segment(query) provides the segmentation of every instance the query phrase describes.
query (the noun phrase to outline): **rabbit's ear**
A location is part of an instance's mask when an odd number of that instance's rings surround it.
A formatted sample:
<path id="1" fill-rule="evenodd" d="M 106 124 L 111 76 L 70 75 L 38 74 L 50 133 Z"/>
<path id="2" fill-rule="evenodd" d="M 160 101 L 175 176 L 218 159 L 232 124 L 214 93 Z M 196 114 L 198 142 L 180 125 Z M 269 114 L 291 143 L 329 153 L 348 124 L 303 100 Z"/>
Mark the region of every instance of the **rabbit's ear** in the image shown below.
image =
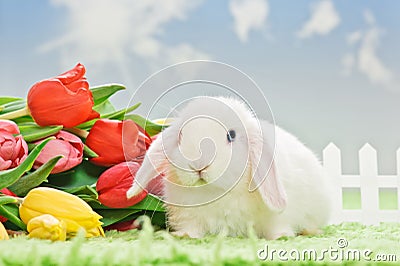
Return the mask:
<path id="1" fill-rule="evenodd" d="M 155 141 L 151 144 L 149 149 L 146 153 L 144 160 L 141 166 L 136 174 L 135 179 L 131 187 L 127 192 L 127 197 L 131 198 L 135 196 L 143 190 L 147 186 L 150 181 L 158 176 L 162 173 L 164 173 L 168 164 L 164 149 L 163 142 L 163 137 L 161 132 L 157 137 Z"/>
<path id="2" fill-rule="evenodd" d="M 258 190 L 265 204 L 272 210 L 277 211 L 281 211 L 285 209 L 287 202 L 287 196 L 283 186 L 279 178 L 279 173 L 276 168 L 274 161 L 274 145 L 270 145 L 268 141 L 268 135 L 265 129 L 261 131 L 250 133 L 249 150 L 249 156 L 252 178 L 249 187 L 249 191 L 252 192 Z"/>

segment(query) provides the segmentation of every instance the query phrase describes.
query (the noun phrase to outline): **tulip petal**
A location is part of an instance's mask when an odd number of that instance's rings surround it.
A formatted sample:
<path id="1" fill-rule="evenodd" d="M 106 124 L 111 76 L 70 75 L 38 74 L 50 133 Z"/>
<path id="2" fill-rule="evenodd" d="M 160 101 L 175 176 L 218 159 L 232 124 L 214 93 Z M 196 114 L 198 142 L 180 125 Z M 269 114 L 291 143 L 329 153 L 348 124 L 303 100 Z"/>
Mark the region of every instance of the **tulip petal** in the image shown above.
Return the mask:
<path id="1" fill-rule="evenodd" d="M 94 110 L 93 109 L 89 116 L 87 120 L 88 121 L 95 119 L 100 117 L 100 113 L 99 113 Z"/>
<path id="2" fill-rule="evenodd" d="M 0 171 L 3 170 L 9 169 L 12 164 L 12 161 L 10 160 L 4 160 L 1 156 L 0 159 Z"/>
<path id="3" fill-rule="evenodd" d="M 164 185 L 163 180 L 164 176 L 165 175 L 161 174 L 160 175 L 154 178 L 150 181 L 146 187 L 146 189 L 148 192 L 149 193 L 158 196 L 162 196 L 164 193 Z"/>
<path id="4" fill-rule="evenodd" d="M 83 78 L 84 75 L 86 71 L 84 65 L 78 63 L 73 69 L 69 70 L 64 73 L 61 74 L 56 77 L 55 78 L 59 80 L 65 85 L 67 85 L 73 82 L 82 78 Z"/>
<path id="5" fill-rule="evenodd" d="M 8 240 L 9 238 L 8 234 L 5 228 L 1 222 L 0 223 L 0 240 Z"/>
<path id="6" fill-rule="evenodd" d="M 13 121 L 0 119 L 0 131 L 5 131 L 11 134 L 19 134 L 20 132 L 18 127 L 16 123 L 14 122 Z"/>
<path id="7" fill-rule="evenodd" d="M 28 146 L 26 142 L 25 141 L 22 136 L 18 136 L 14 139 L 16 139 L 18 145 L 20 142 L 20 149 L 16 152 L 18 152 L 17 155 L 16 159 L 14 161 L 17 167 L 19 165 L 27 158 L 28 154 Z"/>
<path id="8" fill-rule="evenodd" d="M 14 151 L 16 147 L 16 141 L 14 137 L 8 133 L 5 132 L 4 131 L 2 136 L 4 140 L 0 147 L 0 157 L 7 160 L 7 159 L 12 160 L 13 160 Z"/>
<path id="9" fill-rule="evenodd" d="M 76 93 L 79 90 L 83 88 L 88 90 L 89 87 L 89 83 L 85 80 L 77 80 L 79 81 L 75 81 L 68 85 L 67 84 L 67 88 L 71 91 Z"/>
<path id="10" fill-rule="evenodd" d="M 133 181 L 133 177 L 141 166 L 138 163 L 134 162 L 123 162 L 108 169 L 104 172 L 101 175 L 98 180 L 96 184 L 96 190 L 99 192 L 103 192 L 101 191 L 107 190 L 116 186 L 126 179 L 129 178 Z"/>
<path id="11" fill-rule="evenodd" d="M 59 139 L 67 141 L 67 142 L 77 144 L 83 149 L 83 144 L 80 138 L 75 135 L 65 131 L 61 131 L 56 134 L 56 138 Z"/>

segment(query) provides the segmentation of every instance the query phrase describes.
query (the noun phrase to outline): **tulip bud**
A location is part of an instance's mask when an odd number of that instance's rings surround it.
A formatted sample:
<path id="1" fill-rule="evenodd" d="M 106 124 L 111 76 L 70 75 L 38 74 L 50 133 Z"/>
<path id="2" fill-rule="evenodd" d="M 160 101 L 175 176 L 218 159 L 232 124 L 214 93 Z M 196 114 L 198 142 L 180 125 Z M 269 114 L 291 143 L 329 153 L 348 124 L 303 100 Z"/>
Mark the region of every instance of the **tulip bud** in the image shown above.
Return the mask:
<path id="1" fill-rule="evenodd" d="M 140 166 L 137 162 L 123 162 L 108 169 L 100 175 L 96 185 L 96 189 L 99 195 L 98 200 L 104 205 L 108 207 L 115 208 L 123 208 L 135 205 L 146 197 L 148 191 L 144 190 L 142 192 L 135 196 L 129 199 L 127 199 L 126 193 L 132 185 L 136 174 Z"/>
<path id="2" fill-rule="evenodd" d="M 8 234 L 3 224 L 0 221 L 0 240 L 8 240 L 9 238 Z"/>
<path id="3" fill-rule="evenodd" d="M 19 208 L 20 219 L 27 225 L 31 219 L 44 214 L 49 214 L 61 221 L 65 222 L 68 235 L 75 235 L 79 230 L 81 228 L 85 229 L 86 233 L 86 237 L 100 236 L 104 236 L 104 232 L 101 226 L 103 224 L 99 221 L 102 217 L 92 210 L 92 209 L 85 201 L 74 195 L 55 189 L 43 187 L 39 187 L 33 189 L 27 194 Z"/>
<path id="4" fill-rule="evenodd" d="M 27 157 L 28 151 L 28 147 L 25 141 L 21 135 L 14 136 L 15 134 L 19 134 L 20 132 L 17 126 L 14 122 L 7 120 L 0 120 L 0 171 L 16 167 Z"/>
<path id="5" fill-rule="evenodd" d="M 55 139 L 48 142 L 39 155 L 34 164 L 34 168 L 37 169 L 51 159 L 59 155 L 65 156 L 59 160 L 51 172 L 52 174 L 57 173 L 63 172 L 72 168 L 78 165 L 82 162 L 83 158 L 83 150 L 84 146 L 81 139 L 70 133 L 64 131 L 60 131 L 55 135 Z M 41 141 L 35 143 L 39 144 Z"/>
<path id="6" fill-rule="evenodd" d="M 29 233 L 29 237 L 33 238 L 46 239 L 53 241 L 61 240 L 62 241 L 66 240 L 66 225 L 64 221 L 60 220 L 49 214 L 45 214 L 33 218 L 28 222 L 27 226 L 27 230 Z"/>
<path id="7" fill-rule="evenodd" d="M 77 64 L 74 68 L 56 77 L 41 81 L 32 86 L 28 94 L 28 99 L 27 103 L 31 115 L 37 124 L 41 126 L 62 125 L 65 127 L 73 127 L 92 119 L 99 117 L 99 114 L 93 110 L 94 102 L 92 94 L 89 89 L 89 85 L 84 77 L 85 71 L 85 67 L 81 64 Z"/>
<path id="8" fill-rule="evenodd" d="M 144 155 L 151 142 L 151 138 L 134 122 L 130 120 L 119 121 L 106 119 L 99 119 L 92 127 L 86 140 L 86 144 L 99 156 L 95 158 L 91 158 L 90 161 L 96 164 L 104 166 L 111 166 L 126 161 L 135 159 Z"/>

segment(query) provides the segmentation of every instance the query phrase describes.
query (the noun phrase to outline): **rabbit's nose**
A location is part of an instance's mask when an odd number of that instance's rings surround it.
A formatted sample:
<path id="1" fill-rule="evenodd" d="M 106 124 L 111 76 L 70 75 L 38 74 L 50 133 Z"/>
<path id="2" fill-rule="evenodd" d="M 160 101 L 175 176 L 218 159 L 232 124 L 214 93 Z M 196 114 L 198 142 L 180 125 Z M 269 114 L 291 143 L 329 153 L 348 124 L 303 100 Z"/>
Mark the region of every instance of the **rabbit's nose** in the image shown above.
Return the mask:
<path id="1" fill-rule="evenodd" d="M 205 138 L 201 140 L 199 149 L 200 153 L 200 157 L 194 160 L 188 161 L 188 166 L 189 164 L 190 169 L 195 171 L 200 172 L 204 170 L 209 166 L 211 165 L 215 158 L 216 152 L 216 148 L 214 143 L 211 139 L 207 138 Z"/>

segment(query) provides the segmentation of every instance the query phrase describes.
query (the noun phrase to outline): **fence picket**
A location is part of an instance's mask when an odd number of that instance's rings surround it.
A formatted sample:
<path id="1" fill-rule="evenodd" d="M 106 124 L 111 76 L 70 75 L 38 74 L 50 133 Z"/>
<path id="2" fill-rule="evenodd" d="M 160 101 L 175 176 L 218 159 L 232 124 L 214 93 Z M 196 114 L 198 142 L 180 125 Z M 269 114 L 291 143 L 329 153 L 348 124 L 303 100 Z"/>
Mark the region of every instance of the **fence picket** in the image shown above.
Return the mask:
<path id="1" fill-rule="evenodd" d="M 343 175 L 341 164 L 341 153 L 339 148 L 331 142 L 323 151 L 323 165 L 330 178 L 332 185 L 332 193 L 334 198 L 331 223 L 352 222 L 360 222 L 366 224 L 376 224 L 380 222 L 400 222 L 400 197 L 399 193 L 400 187 L 400 148 L 396 151 L 397 163 L 397 175 L 378 175 L 377 152 L 369 143 L 365 144 L 359 151 L 359 165 L 360 175 Z M 361 210 L 343 210 L 343 188 L 348 188 L 350 187 L 360 188 L 361 196 Z M 379 210 L 379 188 L 395 188 L 397 193 L 397 210 Z"/>
<path id="2" fill-rule="evenodd" d="M 323 164 L 330 179 L 331 193 L 333 199 L 340 199 L 338 200 L 333 200 L 332 204 L 331 219 L 331 223 L 339 223 L 343 219 L 342 214 L 342 193 L 341 170 L 341 153 L 338 147 L 334 143 L 329 143 L 327 147 L 323 151 Z"/>
<path id="3" fill-rule="evenodd" d="M 398 148 L 396 154 L 396 161 L 397 165 L 396 170 L 397 170 L 396 174 L 397 180 L 397 203 L 398 211 L 398 221 L 400 221 L 400 148 Z"/>

